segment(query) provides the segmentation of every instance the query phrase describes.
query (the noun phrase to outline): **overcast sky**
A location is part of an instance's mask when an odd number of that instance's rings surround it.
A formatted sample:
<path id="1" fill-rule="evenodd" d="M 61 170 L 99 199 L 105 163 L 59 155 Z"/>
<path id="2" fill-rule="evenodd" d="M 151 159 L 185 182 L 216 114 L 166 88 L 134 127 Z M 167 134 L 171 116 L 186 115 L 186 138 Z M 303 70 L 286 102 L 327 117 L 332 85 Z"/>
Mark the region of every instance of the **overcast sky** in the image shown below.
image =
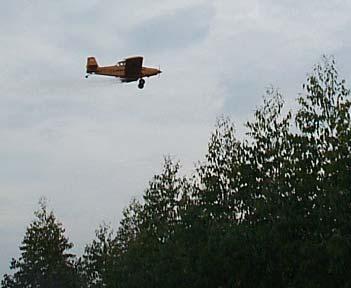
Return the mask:
<path id="1" fill-rule="evenodd" d="M 128 0 L 64 0 L 56 1 L 34 0 L 12 0 L 2 2 L 0 12 L 0 88 L 0 274 L 7 272 L 11 257 L 17 256 L 26 227 L 33 218 L 33 213 L 41 196 L 48 198 L 49 207 L 64 224 L 67 234 L 75 244 L 74 252 L 80 254 L 86 243 L 90 242 L 98 225 L 105 221 L 116 227 L 123 209 L 133 197 L 140 197 L 152 176 L 161 171 L 163 156 L 169 154 L 182 162 L 182 173 L 191 173 L 195 163 L 204 158 L 209 137 L 218 116 L 227 115 L 235 122 L 241 134 L 243 121 L 250 119 L 253 111 L 261 102 L 261 98 L 267 86 L 272 85 L 280 89 L 288 103 L 292 103 L 301 90 L 301 85 L 313 65 L 319 61 L 322 54 L 334 55 L 342 76 L 349 82 L 351 77 L 351 31 L 351 2 L 334 0 L 278 0 L 209 1 L 205 0 Z M 162 76 L 147 79 L 144 90 L 139 90 L 136 83 L 120 84 L 114 79 L 95 76 L 84 79 L 86 56 L 95 56 L 100 65 L 109 65 L 131 55 L 144 55 L 144 66 L 161 66 Z"/>

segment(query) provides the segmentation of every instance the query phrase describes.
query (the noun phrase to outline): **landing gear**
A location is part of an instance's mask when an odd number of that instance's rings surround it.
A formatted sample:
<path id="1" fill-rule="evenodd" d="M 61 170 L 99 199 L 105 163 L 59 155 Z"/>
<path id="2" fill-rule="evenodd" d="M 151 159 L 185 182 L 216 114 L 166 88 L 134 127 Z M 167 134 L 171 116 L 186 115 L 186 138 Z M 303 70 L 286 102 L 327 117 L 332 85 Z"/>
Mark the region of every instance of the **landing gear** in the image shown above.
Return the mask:
<path id="1" fill-rule="evenodd" d="M 139 81 L 138 86 L 139 89 L 143 89 L 144 88 L 145 80 L 141 78 Z"/>

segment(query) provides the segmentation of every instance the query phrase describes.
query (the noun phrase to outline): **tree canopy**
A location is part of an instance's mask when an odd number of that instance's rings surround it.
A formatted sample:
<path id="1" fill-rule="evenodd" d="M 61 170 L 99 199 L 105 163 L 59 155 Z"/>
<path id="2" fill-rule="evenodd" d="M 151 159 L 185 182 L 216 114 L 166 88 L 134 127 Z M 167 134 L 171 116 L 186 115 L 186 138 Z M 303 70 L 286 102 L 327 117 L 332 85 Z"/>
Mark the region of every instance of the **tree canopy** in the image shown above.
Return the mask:
<path id="1" fill-rule="evenodd" d="M 163 172 L 152 180 L 132 218 L 126 216 L 122 222 L 134 223 L 127 234 L 133 236 L 124 241 L 116 235 L 116 247 L 128 247 L 118 251 L 115 267 L 123 267 L 122 273 L 114 272 L 112 281 L 119 287 L 269 287 L 273 286 L 290 287 L 349 287 L 350 283 L 350 230 L 351 145 L 350 92 L 344 80 L 340 80 L 333 58 L 323 57 L 322 62 L 316 65 L 303 86 L 303 91 L 298 98 L 298 110 L 285 112 L 283 96 L 276 89 L 268 88 L 263 103 L 255 112 L 253 120 L 245 124 L 248 130 L 246 139 L 236 139 L 233 123 L 227 118 L 220 118 L 215 130 L 211 136 L 205 161 L 198 166 L 194 175 L 188 178 L 179 176 L 179 165 L 166 158 Z"/>
<path id="2" fill-rule="evenodd" d="M 68 252 L 73 246 L 73 245 L 64 234 L 65 230 L 60 222 L 56 218 L 53 213 L 48 211 L 44 200 L 41 200 L 39 209 L 34 213 L 36 218 L 27 228 L 24 238 L 20 247 L 21 255 L 18 259 L 12 259 L 10 268 L 15 271 L 14 275 L 5 275 L 2 283 L 2 287 L 22 287 L 79 287 L 78 275 L 75 268 L 75 255 Z"/>
<path id="3" fill-rule="evenodd" d="M 180 164 L 166 156 L 163 171 L 151 180 L 140 201 L 134 199 L 125 210 L 119 228 L 115 231 L 103 224 L 96 232 L 96 239 L 86 246 L 85 252 L 76 264 L 85 287 L 314 287 L 350 287 L 351 245 L 351 140 L 350 90 L 346 86 L 345 80 L 340 80 L 333 57 L 323 57 L 322 62 L 314 67 L 302 87 L 303 91 L 297 99 L 297 111 L 286 111 L 283 98 L 279 91 L 273 88 L 267 90 L 262 105 L 256 109 L 253 119 L 246 123 L 247 133 L 245 139 L 237 139 L 234 126 L 229 118 L 220 118 L 210 138 L 205 160 L 197 166 L 192 176 L 179 176 Z M 32 248 L 42 245 L 42 237 L 38 241 L 28 240 L 43 235 L 35 221 L 28 229 L 21 248 L 22 258 L 13 261 L 12 267 L 20 270 L 12 276 L 5 275 L 2 287 L 20 287 L 13 285 L 32 272 Z M 59 271 L 72 275 L 71 255 L 62 253 L 71 247 L 67 239 L 58 237 L 53 239 L 54 247 L 62 247 L 56 251 L 55 265 L 40 264 L 40 267 L 59 267 Z M 49 218 L 42 208 L 39 212 L 38 223 L 47 223 Z M 62 235 L 61 225 L 47 224 L 48 227 L 55 227 L 56 235 Z M 50 249 L 41 259 L 53 254 Z"/>

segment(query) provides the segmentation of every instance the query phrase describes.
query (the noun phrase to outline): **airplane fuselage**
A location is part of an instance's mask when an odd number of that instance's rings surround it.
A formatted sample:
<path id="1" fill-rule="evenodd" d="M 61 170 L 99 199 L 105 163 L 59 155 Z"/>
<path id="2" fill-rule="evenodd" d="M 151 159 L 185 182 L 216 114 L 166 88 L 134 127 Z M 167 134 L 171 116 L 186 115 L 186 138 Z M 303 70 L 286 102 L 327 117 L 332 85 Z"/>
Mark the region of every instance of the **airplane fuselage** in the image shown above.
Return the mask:
<path id="1" fill-rule="evenodd" d="M 108 66 L 98 67 L 93 71 L 87 71 L 87 73 L 92 74 L 96 74 L 100 75 L 111 76 L 121 78 L 125 78 L 127 79 L 128 77 L 125 72 L 125 66 L 114 65 L 112 66 Z M 155 68 L 147 67 L 142 67 L 140 72 L 139 75 L 135 75 L 135 77 L 138 77 L 135 81 L 140 78 L 153 76 L 159 74 L 160 70 Z"/>

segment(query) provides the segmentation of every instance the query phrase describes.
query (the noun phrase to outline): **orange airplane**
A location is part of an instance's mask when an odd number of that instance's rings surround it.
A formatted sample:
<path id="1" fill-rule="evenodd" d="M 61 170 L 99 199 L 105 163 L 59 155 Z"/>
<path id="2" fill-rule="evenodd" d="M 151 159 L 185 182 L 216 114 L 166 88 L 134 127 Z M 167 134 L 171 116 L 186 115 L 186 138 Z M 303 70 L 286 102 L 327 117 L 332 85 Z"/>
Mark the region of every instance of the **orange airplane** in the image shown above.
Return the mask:
<path id="1" fill-rule="evenodd" d="M 131 82 L 139 80 L 138 86 L 141 90 L 144 87 L 145 81 L 143 78 L 153 76 L 161 73 L 162 71 L 156 68 L 144 67 L 142 65 L 143 61 L 143 57 L 139 56 L 134 57 L 129 57 L 122 61 L 119 61 L 116 65 L 100 67 L 94 57 L 87 57 L 86 73 L 87 72 L 86 78 L 88 78 L 89 74 L 95 74 L 115 77 L 120 78 L 122 82 Z"/>

